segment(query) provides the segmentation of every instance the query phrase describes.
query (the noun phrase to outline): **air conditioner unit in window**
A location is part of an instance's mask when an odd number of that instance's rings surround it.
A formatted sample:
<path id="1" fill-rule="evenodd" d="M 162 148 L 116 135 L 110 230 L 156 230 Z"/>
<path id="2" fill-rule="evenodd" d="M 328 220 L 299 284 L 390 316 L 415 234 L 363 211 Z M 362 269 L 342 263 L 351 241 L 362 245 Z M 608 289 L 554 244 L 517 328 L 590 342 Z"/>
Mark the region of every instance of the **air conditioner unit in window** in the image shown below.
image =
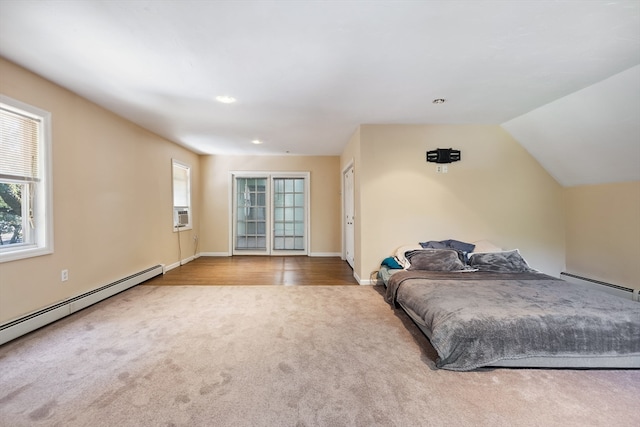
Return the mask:
<path id="1" fill-rule="evenodd" d="M 188 225 L 189 223 L 189 211 L 187 210 L 178 210 L 177 213 L 177 222 L 176 227 L 184 227 Z"/>

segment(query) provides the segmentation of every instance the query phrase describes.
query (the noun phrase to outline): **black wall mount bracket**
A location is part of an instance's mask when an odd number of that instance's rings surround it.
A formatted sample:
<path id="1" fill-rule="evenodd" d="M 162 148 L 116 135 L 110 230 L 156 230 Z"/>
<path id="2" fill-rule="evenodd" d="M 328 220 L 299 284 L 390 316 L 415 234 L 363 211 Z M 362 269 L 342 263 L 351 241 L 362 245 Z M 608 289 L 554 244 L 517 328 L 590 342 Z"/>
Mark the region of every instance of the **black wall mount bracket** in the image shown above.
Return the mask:
<path id="1" fill-rule="evenodd" d="M 426 153 L 426 162 L 445 163 L 450 163 L 461 160 L 461 154 L 460 150 L 455 150 L 451 148 L 444 149 L 438 148 L 439 149 L 428 151 Z"/>

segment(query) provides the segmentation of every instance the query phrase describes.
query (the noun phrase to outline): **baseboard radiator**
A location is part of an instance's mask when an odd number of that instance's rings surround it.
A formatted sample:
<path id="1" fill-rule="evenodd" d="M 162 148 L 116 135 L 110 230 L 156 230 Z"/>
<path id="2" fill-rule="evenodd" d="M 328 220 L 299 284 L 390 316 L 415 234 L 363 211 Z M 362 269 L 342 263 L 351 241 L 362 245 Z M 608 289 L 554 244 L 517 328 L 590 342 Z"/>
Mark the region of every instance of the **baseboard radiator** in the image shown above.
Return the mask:
<path id="1" fill-rule="evenodd" d="M 63 301 L 9 322 L 0 326 L 0 345 L 76 312 L 123 291 L 143 282 L 151 278 L 163 273 L 163 265 L 157 265 L 134 274 L 101 287 Z"/>
<path id="2" fill-rule="evenodd" d="M 636 301 L 640 301 L 639 290 L 635 290 L 630 288 L 588 278 L 566 272 L 560 272 L 561 278 L 571 283 L 582 285 L 601 291 L 613 294 Z"/>

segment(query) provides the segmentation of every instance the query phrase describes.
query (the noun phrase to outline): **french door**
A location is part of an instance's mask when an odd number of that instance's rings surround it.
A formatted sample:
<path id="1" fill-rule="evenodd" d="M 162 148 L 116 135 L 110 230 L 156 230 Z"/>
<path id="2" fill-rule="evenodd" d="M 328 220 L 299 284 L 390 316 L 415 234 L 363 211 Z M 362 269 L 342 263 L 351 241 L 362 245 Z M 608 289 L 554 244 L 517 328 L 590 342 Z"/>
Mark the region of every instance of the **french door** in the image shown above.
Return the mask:
<path id="1" fill-rule="evenodd" d="M 235 255 L 308 255 L 309 232 L 309 173 L 232 173 L 233 200 L 232 225 L 233 242 L 231 252 Z"/>

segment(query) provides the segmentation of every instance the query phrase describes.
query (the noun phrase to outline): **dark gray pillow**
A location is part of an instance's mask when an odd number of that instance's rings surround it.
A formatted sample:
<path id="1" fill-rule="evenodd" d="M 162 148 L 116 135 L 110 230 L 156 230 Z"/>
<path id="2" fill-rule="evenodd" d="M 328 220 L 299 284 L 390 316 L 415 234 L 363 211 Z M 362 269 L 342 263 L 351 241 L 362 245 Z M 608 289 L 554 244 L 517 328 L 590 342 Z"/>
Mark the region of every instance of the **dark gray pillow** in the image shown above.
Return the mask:
<path id="1" fill-rule="evenodd" d="M 479 271 L 504 272 L 525 272 L 536 271 L 529 267 L 525 260 L 521 256 L 517 250 L 512 251 L 485 253 L 479 253 L 471 254 L 469 261 L 469 265 Z"/>
<path id="2" fill-rule="evenodd" d="M 463 270 L 467 267 L 459 259 L 457 251 L 446 249 L 425 249 L 407 252 L 406 257 L 410 264 L 409 270 L 445 271 L 456 271 Z"/>

